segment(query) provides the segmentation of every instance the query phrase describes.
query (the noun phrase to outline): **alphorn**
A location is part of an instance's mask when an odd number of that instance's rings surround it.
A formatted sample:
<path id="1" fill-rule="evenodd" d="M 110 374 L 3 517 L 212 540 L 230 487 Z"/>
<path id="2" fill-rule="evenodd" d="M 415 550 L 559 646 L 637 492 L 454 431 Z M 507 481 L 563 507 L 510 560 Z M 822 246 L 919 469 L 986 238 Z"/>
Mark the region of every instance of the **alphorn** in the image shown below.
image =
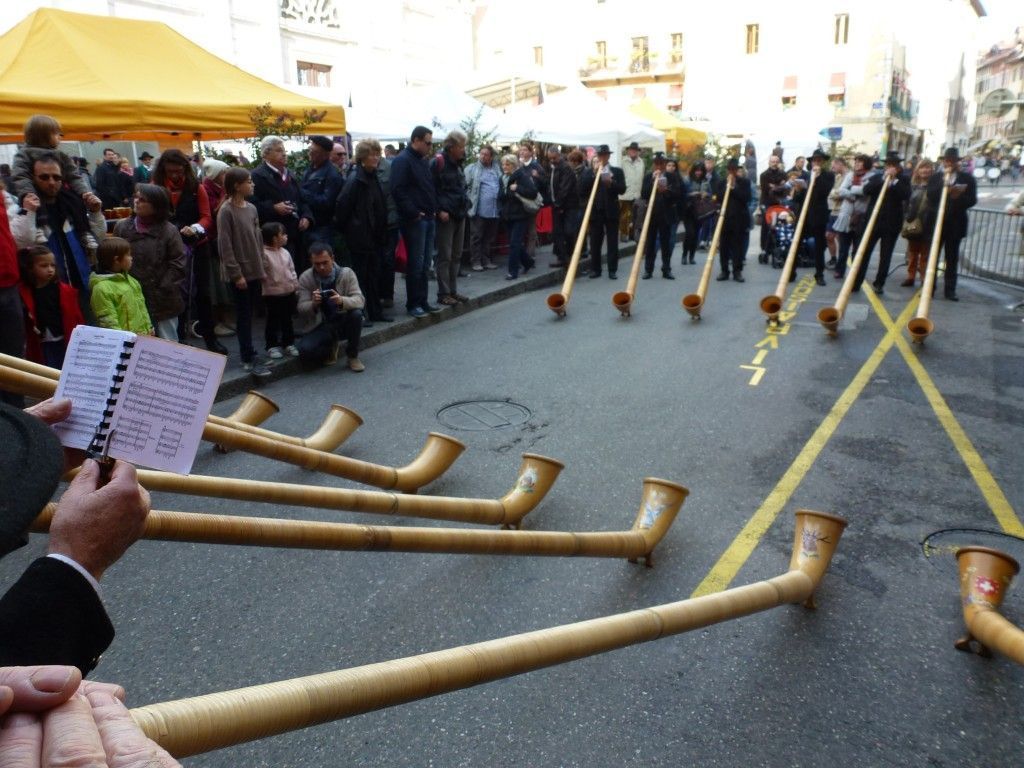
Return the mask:
<path id="1" fill-rule="evenodd" d="M 657 180 L 662 175 L 658 172 L 653 178 L 652 190 L 648 203 L 639 239 L 636 248 L 633 262 L 625 291 L 616 292 L 612 298 L 613 306 L 620 311 L 621 317 L 631 317 L 631 305 L 635 295 L 640 266 L 645 257 L 646 243 L 658 188 Z"/>
<path id="2" fill-rule="evenodd" d="M 930 305 L 935 283 L 939 251 L 942 237 L 942 230 L 948 197 L 948 192 L 951 181 L 956 177 L 952 174 L 947 174 L 941 192 L 928 259 L 925 277 L 923 283 L 916 316 L 908 321 L 907 329 L 914 343 L 922 344 L 934 329 L 934 324 L 929 318 Z"/>
<path id="3" fill-rule="evenodd" d="M 797 519 L 793 552 L 787 574 L 711 595 L 370 665 L 145 706 L 131 710 L 132 717 L 146 735 L 176 757 L 185 757 L 433 696 L 697 629 L 790 603 L 802 603 L 813 608 L 813 598 L 847 521 L 829 514 L 800 510 Z"/>
<path id="4" fill-rule="evenodd" d="M 346 441 L 364 421 L 355 411 L 334 403 L 321 425 L 313 434 L 305 438 L 285 434 L 257 427 L 256 417 L 265 413 L 264 419 L 278 410 L 277 404 L 261 393 L 250 390 L 237 410 L 228 417 L 221 417 L 210 414 L 207 420 L 212 423 L 233 428 L 243 432 L 317 450 L 332 451 Z M 0 353 L 0 365 L 57 381 L 60 375 L 59 370 Z M 23 392 L 34 396 L 50 397 L 41 386 L 34 392 Z"/>
<path id="5" fill-rule="evenodd" d="M 137 470 L 138 480 L 148 490 L 253 502 L 283 504 L 376 514 L 415 517 L 514 527 L 545 498 L 564 466 L 558 460 L 525 452 L 515 484 L 501 499 L 463 498 L 405 494 L 198 475 L 182 475 L 143 469 Z"/>
<path id="6" fill-rule="evenodd" d="M 990 657 L 992 649 L 998 651 L 1019 664 L 1024 664 L 1024 631 L 1007 620 L 998 611 L 1014 576 L 1019 572 L 1020 566 L 1016 560 L 1001 551 L 985 547 L 961 547 L 957 553 L 964 621 L 967 628 L 967 634 L 955 643 L 956 649 L 964 651 L 976 650 L 979 655 Z"/>
<path id="7" fill-rule="evenodd" d="M 589 222 L 596 194 L 601 177 L 601 172 L 595 171 L 595 177 L 574 248 L 563 284 L 561 292 L 550 294 L 547 298 L 547 306 L 560 318 L 564 318 L 570 297 L 583 248 L 589 228 Z"/>
<path id="8" fill-rule="evenodd" d="M 719 216 L 716 224 L 706 260 L 696 293 L 685 295 L 681 302 L 683 307 L 690 315 L 692 319 L 700 320 L 701 312 L 709 285 L 715 256 L 719 247 L 725 214 L 733 184 L 729 183 L 726 188 Z"/>
<path id="9" fill-rule="evenodd" d="M 885 179 L 862 236 L 853 260 L 850 265 L 840 292 L 833 306 L 822 308 L 817 315 L 819 321 L 826 330 L 829 336 L 836 336 L 839 323 L 843 317 L 862 262 L 865 257 L 873 230 L 889 185 L 889 179 Z"/>
<path id="10" fill-rule="evenodd" d="M 812 173 L 811 178 L 798 219 L 793 239 L 777 285 L 775 293 L 764 297 L 760 302 L 760 308 L 768 317 L 769 322 L 778 322 L 778 315 L 782 308 L 784 300 L 802 237 L 804 225 L 811 202 L 811 196 L 819 174 L 816 170 Z"/>
<path id="11" fill-rule="evenodd" d="M 181 542 L 342 551 L 384 551 L 395 552 L 532 556 L 625 558 L 632 562 L 644 557 L 647 566 L 651 567 L 653 550 L 671 526 L 688 492 L 684 487 L 665 480 L 645 477 L 641 504 L 631 529 L 626 531 L 590 532 L 448 529 L 363 525 L 155 510 L 149 512 L 142 535 L 144 539 Z M 50 503 L 29 529 L 36 533 L 47 533 L 56 505 Z"/>
<path id="12" fill-rule="evenodd" d="M 431 431 L 419 455 L 405 467 L 393 467 L 369 463 L 327 452 L 290 444 L 216 424 L 208 420 L 203 428 L 203 439 L 217 444 L 300 466 L 306 469 L 320 471 L 379 488 L 414 491 L 438 478 L 451 466 L 466 447 L 460 440 Z M 50 379 L 0 365 L 0 387 L 16 393 L 41 397 L 52 397 L 57 383 Z"/>

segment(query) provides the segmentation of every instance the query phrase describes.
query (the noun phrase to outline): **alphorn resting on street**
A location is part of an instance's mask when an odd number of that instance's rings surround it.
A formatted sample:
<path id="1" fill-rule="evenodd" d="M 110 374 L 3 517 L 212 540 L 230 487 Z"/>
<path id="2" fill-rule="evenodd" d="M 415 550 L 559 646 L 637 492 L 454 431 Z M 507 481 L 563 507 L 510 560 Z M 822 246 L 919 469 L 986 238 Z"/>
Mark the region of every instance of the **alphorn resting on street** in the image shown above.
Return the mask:
<path id="1" fill-rule="evenodd" d="M 1024 664 L 1024 630 L 1014 625 L 998 612 L 1014 577 L 1021 568 L 1015 559 L 998 550 L 985 547 L 962 547 L 957 553 L 958 567 L 961 585 L 961 601 L 967 634 L 954 644 L 958 650 L 969 651 L 976 650 L 979 655 L 989 657 L 996 650 L 1019 664 Z"/>
<path id="2" fill-rule="evenodd" d="M 240 431 L 232 426 L 221 426 L 208 420 L 203 431 L 203 439 L 225 447 L 240 450 L 303 467 L 310 470 L 320 471 L 379 488 L 406 491 L 415 491 L 440 477 L 455 461 L 466 447 L 461 441 L 440 433 L 429 433 L 427 440 L 416 459 L 402 467 L 378 465 L 323 451 L 311 449 Z M 56 388 L 57 381 L 0 364 L 0 387 L 19 394 L 41 397 L 52 397 Z"/>
<path id="3" fill-rule="evenodd" d="M 789 572 L 774 578 L 711 595 L 439 651 L 353 668 L 145 706 L 130 711 L 144 733 L 176 757 L 185 757 L 429 697 L 693 630 L 794 602 L 813 607 L 813 597 L 847 522 L 833 515 L 802 510 L 796 513 L 797 521 Z"/>
<path id="4" fill-rule="evenodd" d="M 624 558 L 632 562 L 644 557 L 647 566 L 651 566 L 653 550 L 670 528 L 688 492 L 677 484 L 654 478 L 645 478 L 640 507 L 630 531 L 582 532 L 450 529 L 377 526 L 155 510 L 150 511 L 142 535 L 143 539 L 199 543 L 328 550 L 535 556 Z M 34 523 L 31 532 L 47 533 L 56 505 L 51 503 Z"/>

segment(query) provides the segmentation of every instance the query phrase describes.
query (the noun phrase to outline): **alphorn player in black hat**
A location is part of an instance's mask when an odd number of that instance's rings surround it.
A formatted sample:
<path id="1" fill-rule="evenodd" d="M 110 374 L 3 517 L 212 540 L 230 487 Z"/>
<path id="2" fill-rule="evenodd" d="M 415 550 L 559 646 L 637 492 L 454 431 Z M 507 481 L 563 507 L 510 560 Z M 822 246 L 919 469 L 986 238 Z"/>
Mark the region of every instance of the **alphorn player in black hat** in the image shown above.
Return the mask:
<path id="1" fill-rule="evenodd" d="M 751 181 L 747 178 L 739 175 L 740 163 L 737 157 L 728 159 L 726 177 L 715 182 L 714 193 L 717 200 L 721 202 L 724 198 L 727 186 L 731 188 L 727 207 L 718 214 L 724 218 L 722 226 L 719 253 L 721 272 L 716 279 L 721 282 L 729 279 L 731 266 L 733 279 L 737 282 L 745 282 L 742 273 L 746 252 L 749 244 L 750 220 L 749 202 L 752 194 Z"/>
<path id="2" fill-rule="evenodd" d="M 813 238 L 813 253 L 816 283 L 822 286 L 826 284 L 824 278 L 827 227 L 830 214 L 829 195 L 834 187 L 835 174 L 825 166 L 830 159 L 829 155 L 820 149 L 815 149 L 811 157 L 811 173 L 817 175 L 809 199 L 805 191 L 798 192 L 795 197 L 799 200 L 799 205 L 809 205 L 801 237 L 804 239 Z M 795 276 L 795 264 L 793 273 Z"/>
<path id="3" fill-rule="evenodd" d="M 882 294 L 889 271 L 893 252 L 904 222 L 905 205 L 912 191 L 908 177 L 902 170 L 902 159 L 897 152 L 890 151 L 884 160 L 884 173 L 871 176 L 864 186 L 864 193 L 868 199 L 868 216 L 874 210 L 875 204 L 884 185 L 888 187 L 853 285 L 853 290 L 858 291 L 864 281 L 874 247 L 880 242 L 880 258 L 873 284 L 876 294 Z"/>
<path id="4" fill-rule="evenodd" d="M 674 279 L 671 268 L 671 259 L 675 236 L 672 229 L 674 209 L 681 196 L 680 181 L 677 174 L 667 172 L 667 156 L 662 152 L 655 152 L 652 161 L 652 171 L 644 175 L 641 191 L 641 198 L 649 203 L 655 184 L 658 189 L 651 217 L 644 253 L 645 263 L 644 279 L 651 278 L 655 265 L 657 250 L 660 244 L 662 259 L 662 274 L 665 279 Z"/>
<path id="5" fill-rule="evenodd" d="M 619 218 L 619 195 L 625 192 L 626 186 L 625 177 L 621 168 L 615 167 L 610 164 L 611 151 L 609 145 L 604 144 L 597 147 L 596 156 L 589 167 L 582 173 L 580 194 L 589 196 L 595 180 L 595 172 L 600 177 L 590 218 L 589 227 L 591 258 L 589 278 L 599 278 L 602 273 L 602 263 L 601 256 L 602 244 L 606 242 L 608 277 L 613 279 L 617 278 Z"/>
<path id="6" fill-rule="evenodd" d="M 943 184 L 949 185 L 947 201 L 941 234 L 940 246 L 944 249 L 945 264 L 944 275 L 944 295 L 947 300 L 959 301 L 956 292 L 960 243 L 967 233 L 968 225 L 967 210 L 975 205 L 977 201 L 976 182 L 972 175 L 960 169 L 959 152 L 954 146 L 945 150 L 942 160 L 944 174 L 933 174 L 928 183 L 927 194 L 931 210 L 937 211 Z"/>

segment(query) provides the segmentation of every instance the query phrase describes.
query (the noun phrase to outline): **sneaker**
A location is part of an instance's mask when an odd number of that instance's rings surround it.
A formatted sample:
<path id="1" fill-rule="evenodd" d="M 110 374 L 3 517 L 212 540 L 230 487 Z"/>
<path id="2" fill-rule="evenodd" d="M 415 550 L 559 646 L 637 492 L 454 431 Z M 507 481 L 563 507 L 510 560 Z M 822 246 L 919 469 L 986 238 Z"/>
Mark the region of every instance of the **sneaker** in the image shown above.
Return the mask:
<path id="1" fill-rule="evenodd" d="M 485 267 L 478 264 L 475 264 L 471 267 L 472 271 L 479 272 L 480 272 L 484 271 Z"/>
<path id="2" fill-rule="evenodd" d="M 219 337 L 227 337 L 235 335 L 235 329 L 232 327 L 224 323 L 219 323 L 215 326 L 214 331 L 215 335 Z"/>
<path id="3" fill-rule="evenodd" d="M 299 357 L 299 351 L 295 345 L 290 345 L 284 348 L 284 352 L 290 357 Z"/>
<path id="4" fill-rule="evenodd" d="M 363 372 L 365 369 L 365 365 L 356 357 L 349 357 L 348 360 L 348 365 L 349 369 L 355 372 Z"/>
<path id="5" fill-rule="evenodd" d="M 412 317 L 419 319 L 424 318 L 428 315 L 426 311 L 420 307 L 415 307 L 407 312 Z"/>
<path id="6" fill-rule="evenodd" d="M 491 270 L 494 269 L 498 269 L 499 265 L 493 262 L 491 262 L 484 265 L 485 269 Z"/>
<path id="7" fill-rule="evenodd" d="M 505 279 L 509 281 L 517 279 L 518 275 L 506 274 Z"/>
<path id="8" fill-rule="evenodd" d="M 835 267 L 837 263 L 837 259 L 833 257 L 829 259 L 826 263 L 826 267 L 830 268 L 834 268 Z"/>
<path id="9" fill-rule="evenodd" d="M 442 307 L 433 305 L 427 303 L 422 306 L 423 310 L 434 315 L 443 311 Z"/>
<path id="10" fill-rule="evenodd" d="M 258 378 L 268 378 L 271 374 L 271 370 L 259 358 L 255 358 L 252 360 L 247 362 L 243 362 L 243 370 Z"/>
<path id="11" fill-rule="evenodd" d="M 277 360 L 282 359 L 284 355 L 281 347 L 277 346 L 273 346 L 267 350 L 267 356 L 272 359 Z"/>

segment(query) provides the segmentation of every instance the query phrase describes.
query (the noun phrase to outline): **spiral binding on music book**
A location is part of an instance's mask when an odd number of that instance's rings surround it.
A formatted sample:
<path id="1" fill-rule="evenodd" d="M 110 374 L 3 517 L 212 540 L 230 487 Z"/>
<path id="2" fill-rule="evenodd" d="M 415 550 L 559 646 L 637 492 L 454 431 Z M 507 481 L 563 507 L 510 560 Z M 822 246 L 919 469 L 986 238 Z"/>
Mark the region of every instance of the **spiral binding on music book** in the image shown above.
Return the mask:
<path id="1" fill-rule="evenodd" d="M 134 341 L 124 341 L 122 351 L 119 356 L 120 360 L 115 367 L 115 372 L 106 402 L 106 407 L 103 411 L 101 420 L 87 450 L 87 456 L 102 455 L 106 446 L 112 417 L 120 395 L 125 376 L 135 343 Z"/>

